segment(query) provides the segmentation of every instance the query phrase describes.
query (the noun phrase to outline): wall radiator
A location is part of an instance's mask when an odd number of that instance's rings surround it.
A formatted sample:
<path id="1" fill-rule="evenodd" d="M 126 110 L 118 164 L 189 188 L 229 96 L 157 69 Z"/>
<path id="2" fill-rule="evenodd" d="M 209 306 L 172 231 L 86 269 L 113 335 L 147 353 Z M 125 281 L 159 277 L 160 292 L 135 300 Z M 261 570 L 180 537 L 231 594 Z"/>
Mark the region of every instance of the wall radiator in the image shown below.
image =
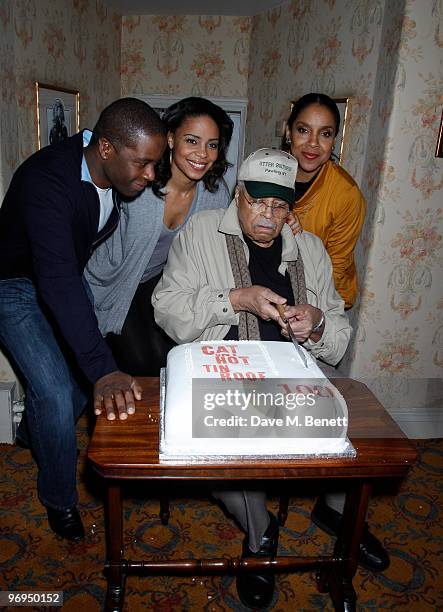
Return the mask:
<path id="1" fill-rule="evenodd" d="M 0 443 L 4 443 L 13 444 L 16 436 L 16 431 L 21 420 L 24 407 L 24 402 L 17 399 L 18 391 L 16 382 L 0 382 Z"/>

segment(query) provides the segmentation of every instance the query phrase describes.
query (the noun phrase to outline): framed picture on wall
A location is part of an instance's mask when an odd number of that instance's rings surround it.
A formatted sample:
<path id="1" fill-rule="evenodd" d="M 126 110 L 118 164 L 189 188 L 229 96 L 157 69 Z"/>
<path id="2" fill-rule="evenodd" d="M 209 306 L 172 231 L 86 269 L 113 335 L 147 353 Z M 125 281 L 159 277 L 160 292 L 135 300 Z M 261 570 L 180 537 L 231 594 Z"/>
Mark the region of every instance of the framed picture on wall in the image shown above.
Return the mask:
<path id="1" fill-rule="evenodd" d="M 443 110 L 442 113 L 439 131 L 438 135 L 436 148 L 435 155 L 437 157 L 443 158 Z"/>
<path id="2" fill-rule="evenodd" d="M 340 115 L 340 127 L 337 135 L 334 150 L 334 154 L 336 155 L 339 165 L 343 162 L 345 146 L 347 141 L 352 97 L 342 97 L 340 98 L 332 98 L 338 108 Z M 291 101 L 290 108 L 291 112 L 295 101 Z M 283 134 L 285 130 L 285 123 L 283 126 Z"/>
<path id="3" fill-rule="evenodd" d="M 336 103 L 340 113 L 340 127 L 336 139 L 334 152 L 337 156 L 339 165 L 343 162 L 345 148 L 347 140 L 350 115 L 351 107 L 351 97 L 343 97 L 341 98 L 333 98 L 334 102 Z"/>
<path id="4" fill-rule="evenodd" d="M 79 131 L 79 91 L 56 87 L 42 83 L 35 82 L 36 94 L 36 110 L 37 140 L 39 149 L 47 145 L 56 143 L 74 134 Z"/>

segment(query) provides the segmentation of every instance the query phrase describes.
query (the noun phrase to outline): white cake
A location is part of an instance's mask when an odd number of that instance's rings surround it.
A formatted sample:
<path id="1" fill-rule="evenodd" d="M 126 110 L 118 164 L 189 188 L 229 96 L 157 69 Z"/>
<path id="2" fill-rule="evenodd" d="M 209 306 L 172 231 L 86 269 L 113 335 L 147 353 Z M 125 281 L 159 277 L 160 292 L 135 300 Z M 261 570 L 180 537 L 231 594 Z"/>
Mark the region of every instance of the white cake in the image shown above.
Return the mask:
<path id="1" fill-rule="evenodd" d="M 344 398 L 324 375 L 307 351 L 308 369 L 304 365 L 291 342 L 231 341 L 208 341 L 177 346 L 169 352 L 161 404 L 160 457 L 161 461 L 210 461 L 216 459 L 234 459 L 240 456 L 262 457 L 351 456 L 356 453 L 347 437 L 347 408 Z M 255 385 L 260 390 L 262 384 L 278 386 L 280 382 L 271 379 L 289 379 L 292 386 L 286 386 L 283 395 L 275 392 L 270 401 L 275 403 L 273 415 L 282 419 L 270 418 L 268 412 L 263 416 L 263 408 L 253 406 L 252 401 Z M 231 392 L 231 400 L 237 402 L 233 408 L 214 404 L 215 392 L 223 388 L 221 401 L 225 402 L 226 390 L 237 387 L 244 391 Z M 305 393 L 305 405 L 288 408 L 294 403 L 295 393 L 288 393 L 300 389 Z M 195 393 L 215 391 L 204 395 L 205 401 L 193 403 L 193 380 Z M 216 419 L 214 410 L 229 410 L 229 419 Z M 319 406 L 328 418 L 317 420 Z M 277 406 L 277 396 L 283 396 L 284 406 Z M 223 427 L 226 423 L 237 425 L 236 429 Z M 227 437 L 231 431 L 235 431 L 235 437 Z M 258 383 L 250 382 L 255 380 L 266 381 Z M 327 437 L 320 437 L 327 430 Z M 313 389 L 315 397 L 309 394 Z M 307 380 L 306 384 L 297 384 Z"/>

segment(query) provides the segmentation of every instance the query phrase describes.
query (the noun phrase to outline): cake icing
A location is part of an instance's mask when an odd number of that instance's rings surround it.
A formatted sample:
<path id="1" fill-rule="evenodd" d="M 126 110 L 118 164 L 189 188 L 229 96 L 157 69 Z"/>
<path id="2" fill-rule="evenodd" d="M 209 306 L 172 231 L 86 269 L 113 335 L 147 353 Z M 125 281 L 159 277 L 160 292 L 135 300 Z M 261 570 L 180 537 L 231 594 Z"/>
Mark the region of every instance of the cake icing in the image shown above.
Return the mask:
<path id="1" fill-rule="evenodd" d="M 316 379 L 321 389 L 325 385 L 332 389 L 338 409 L 347 416 L 346 401 L 325 376 L 309 353 L 302 348 L 308 360 L 308 369 L 304 365 L 290 342 L 235 341 L 207 341 L 180 345 L 172 349 L 168 354 L 164 400 L 161 407 L 160 460 L 197 461 L 244 456 L 272 457 L 355 455 L 352 446 L 346 436 L 346 429 L 340 437 L 290 438 L 268 437 L 193 437 L 192 386 L 193 379 L 207 379 L 210 390 L 210 380 L 238 382 L 271 379 Z M 240 414 L 250 416 L 257 413 L 252 408 Z"/>

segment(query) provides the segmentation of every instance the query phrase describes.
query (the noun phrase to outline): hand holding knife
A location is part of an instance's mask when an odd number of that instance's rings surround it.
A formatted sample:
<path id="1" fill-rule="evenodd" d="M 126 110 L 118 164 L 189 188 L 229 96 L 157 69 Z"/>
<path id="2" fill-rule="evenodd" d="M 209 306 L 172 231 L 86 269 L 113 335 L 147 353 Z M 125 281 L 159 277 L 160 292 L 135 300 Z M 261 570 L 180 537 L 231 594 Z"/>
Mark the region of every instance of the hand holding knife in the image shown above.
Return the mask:
<path id="1" fill-rule="evenodd" d="M 305 354 L 301 348 L 290 325 L 288 320 L 285 316 L 284 312 L 285 306 L 280 304 L 276 304 L 279 314 L 284 323 L 286 323 L 286 328 L 289 336 L 302 362 L 307 369 L 308 367 L 308 362 Z"/>

